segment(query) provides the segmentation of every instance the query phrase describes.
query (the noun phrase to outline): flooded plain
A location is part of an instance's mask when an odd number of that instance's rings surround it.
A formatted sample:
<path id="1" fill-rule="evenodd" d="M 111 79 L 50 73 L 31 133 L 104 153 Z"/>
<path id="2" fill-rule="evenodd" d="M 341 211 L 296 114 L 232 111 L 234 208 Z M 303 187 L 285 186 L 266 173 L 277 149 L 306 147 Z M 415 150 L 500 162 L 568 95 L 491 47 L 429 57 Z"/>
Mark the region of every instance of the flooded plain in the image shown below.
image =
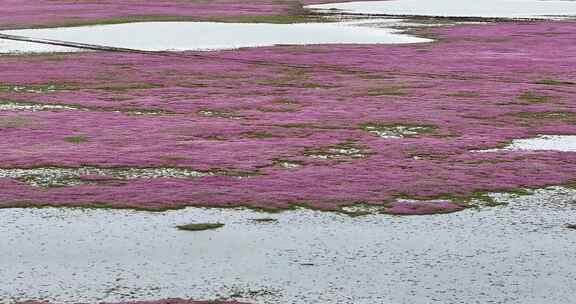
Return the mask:
<path id="1" fill-rule="evenodd" d="M 357 304 L 380 303 L 458 303 L 557 304 L 570 302 L 576 289 L 576 260 L 573 255 L 576 244 L 576 232 L 565 225 L 576 222 L 576 190 L 560 187 L 533 190 L 530 195 L 491 194 L 495 200 L 508 205 L 466 210 L 452 214 L 402 217 L 379 214 L 358 217 L 301 209 L 272 214 L 242 209 L 214 209 L 192 208 L 158 213 L 124 210 L 54 208 L 0 210 L 0 275 L 3 279 L 0 289 L 0 303 L 13 303 L 20 299 L 40 299 L 66 303 L 154 299 L 175 297 L 203 299 L 231 298 L 249 300 L 254 303 L 350 303 Z M 191 223 L 224 223 L 224 228 L 206 231 L 179 231 L 176 226 Z"/>
<path id="2" fill-rule="evenodd" d="M 391 27 L 399 22 L 394 20 L 371 20 L 366 21 L 290 24 L 238 23 L 197 22 L 144 22 L 121 24 L 73 27 L 2 31 L 1 34 L 20 36 L 38 39 L 55 40 L 94 45 L 150 51 L 184 51 L 189 50 L 202 51 L 283 45 L 338 44 L 396 44 L 428 42 L 432 40 L 411 36 Z M 0 39 L 0 53 L 71 52 L 79 49 L 50 45 Z"/>
<path id="3" fill-rule="evenodd" d="M 481 1 L 471 0 L 438 0 L 434 1 L 420 0 L 394 0 L 390 1 L 366 1 L 312 5 L 308 6 L 308 8 L 325 12 L 338 12 L 361 14 L 374 14 L 412 16 L 468 17 L 507 18 L 550 18 L 576 16 L 576 2 L 557 0 L 552 1 L 532 0 L 485 0 Z"/>

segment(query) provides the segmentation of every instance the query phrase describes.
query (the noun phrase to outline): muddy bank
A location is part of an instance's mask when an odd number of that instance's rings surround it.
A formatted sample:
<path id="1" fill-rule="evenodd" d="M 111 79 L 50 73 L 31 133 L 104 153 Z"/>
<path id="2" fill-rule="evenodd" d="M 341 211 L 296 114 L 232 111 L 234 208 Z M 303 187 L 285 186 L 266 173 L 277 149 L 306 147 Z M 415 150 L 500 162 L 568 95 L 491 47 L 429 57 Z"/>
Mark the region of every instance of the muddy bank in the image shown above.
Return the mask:
<path id="1" fill-rule="evenodd" d="M 1 179 L 1 206 L 68 205 L 162 208 L 190 205 L 247 206 L 284 209 L 297 204 L 327 209 L 358 203 L 381 205 L 395 198 L 448 199 L 461 203 L 476 191 L 571 183 L 576 165 L 575 153 L 554 151 L 502 151 L 494 153 L 469 153 L 473 151 L 506 146 L 512 140 L 540 135 L 575 134 L 576 109 L 574 104 L 576 51 L 574 44 L 576 23 L 533 23 L 463 26 L 426 31 L 441 40 L 430 44 L 395 46 L 323 46 L 262 48 L 201 54 L 197 53 L 169 54 L 159 56 L 101 53 L 15 57 L 0 57 L 1 80 L 0 99 L 11 105 L 60 105 L 74 108 L 34 110 L 19 107 L 0 111 L 0 125 L 5 139 L 0 143 L 0 166 L 10 174 Z M 215 173 L 202 176 L 117 179 L 112 176 L 74 176 L 79 182 L 69 186 L 37 187 L 28 182 L 34 174 L 13 176 L 18 169 L 60 167 L 70 171 L 84 166 L 127 170 L 184 168 L 189 170 Z"/>

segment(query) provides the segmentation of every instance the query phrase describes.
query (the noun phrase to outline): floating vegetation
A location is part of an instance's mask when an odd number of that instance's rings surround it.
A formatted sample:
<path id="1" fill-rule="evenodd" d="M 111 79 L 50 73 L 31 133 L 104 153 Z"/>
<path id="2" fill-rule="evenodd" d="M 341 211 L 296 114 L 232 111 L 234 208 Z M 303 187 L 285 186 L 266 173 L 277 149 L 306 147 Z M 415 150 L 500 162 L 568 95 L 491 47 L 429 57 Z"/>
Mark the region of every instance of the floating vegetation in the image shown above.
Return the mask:
<path id="1" fill-rule="evenodd" d="M 404 124 L 397 124 L 375 123 L 367 123 L 359 126 L 364 130 L 370 133 L 383 138 L 395 138 L 410 137 L 426 133 L 430 133 L 435 130 L 435 126 L 426 125 Z"/>
<path id="2" fill-rule="evenodd" d="M 224 226 L 224 224 L 220 223 L 198 223 L 194 224 L 190 224 L 180 225 L 176 226 L 177 229 L 187 231 L 199 231 L 212 230 L 220 228 Z"/>
<path id="3" fill-rule="evenodd" d="M 254 218 L 256 219 L 251 219 L 252 222 L 265 224 L 274 223 L 278 222 L 278 220 L 273 218 Z"/>
<path id="4" fill-rule="evenodd" d="M 317 159 L 326 160 L 336 159 L 355 158 L 365 158 L 372 153 L 365 148 L 356 144 L 356 143 L 351 141 L 347 141 L 340 144 L 332 145 L 324 147 L 307 149 L 304 154 L 309 157 Z"/>
<path id="5" fill-rule="evenodd" d="M 47 167 L 23 169 L 15 168 L 0 168 L 0 178 L 10 178 L 15 179 L 36 187 L 57 187 L 78 185 L 95 183 L 108 180 L 154 179 L 159 178 L 191 178 L 216 175 L 212 172 L 206 172 L 180 168 L 130 168 L 132 167 L 116 168 L 82 167 L 74 168 Z"/>

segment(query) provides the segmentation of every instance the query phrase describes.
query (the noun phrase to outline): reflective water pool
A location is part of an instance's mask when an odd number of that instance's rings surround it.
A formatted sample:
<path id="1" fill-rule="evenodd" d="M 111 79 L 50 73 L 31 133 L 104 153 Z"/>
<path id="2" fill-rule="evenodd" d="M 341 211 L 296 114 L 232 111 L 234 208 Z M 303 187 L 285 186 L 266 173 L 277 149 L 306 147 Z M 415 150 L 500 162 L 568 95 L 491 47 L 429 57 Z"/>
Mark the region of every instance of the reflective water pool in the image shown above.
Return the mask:
<path id="1" fill-rule="evenodd" d="M 430 40 L 404 34 L 400 31 L 386 26 L 396 24 L 398 21 L 384 20 L 326 23 L 284 24 L 234 23 L 200 22 L 146 22 L 106 25 L 58 28 L 1 31 L 0 33 L 34 38 L 67 41 L 72 42 L 153 51 L 172 50 L 176 51 L 195 50 L 199 51 L 268 46 L 283 44 L 294 45 L 325 44 L 396 44 L 429 42 Z M 79 50 L 64 47 L 7 40 L 0 39 L 0 53 L 29 52 L 61 52 Z"/>
<path id="2" fill-rule="evenodd" d="M 308 6 L 308 8 L 324 10 L 340 10 L 348 13 L 371 14 L 406 15 L 415 16 L 439 16 L 462 17 L 491 17 L 514 18 L 545 18 L 557 16 L 576 16 L 576 2 L 572 1 L 566 1 L 552 0 L 548 1 L 534 0 L 438 0 L 431 1 L 429 0 L 392 0 L 390 1 L 365 1 L 342 3 L 338 3 L 315 5 Z"/>

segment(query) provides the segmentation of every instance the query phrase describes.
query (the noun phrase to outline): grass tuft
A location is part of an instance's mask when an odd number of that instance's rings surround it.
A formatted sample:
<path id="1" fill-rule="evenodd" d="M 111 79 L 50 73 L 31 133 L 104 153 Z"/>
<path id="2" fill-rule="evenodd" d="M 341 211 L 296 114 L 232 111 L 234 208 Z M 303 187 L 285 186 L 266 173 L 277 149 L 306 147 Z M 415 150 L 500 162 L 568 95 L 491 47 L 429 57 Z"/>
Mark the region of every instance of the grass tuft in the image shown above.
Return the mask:
<path id="1" fill-rule="evenodd" d="M 87 137 L 84 135 L 72 135 L 74 136 L 70 136 L 64 137 L 64 141 L 71 143 L 76 143 L 76 144 L 80 143 L 85 142 L 87 141 Z"/>
<path id="2" fill-rule="evenodd" d="M 177 229 L 185 231 L 199 231 L 212 230 L 220 228 L 224 226 L 224 224 L 220 223 L 198 223 L 194 224 L 190 224 L 180 225 L 176 226 Z"/>

